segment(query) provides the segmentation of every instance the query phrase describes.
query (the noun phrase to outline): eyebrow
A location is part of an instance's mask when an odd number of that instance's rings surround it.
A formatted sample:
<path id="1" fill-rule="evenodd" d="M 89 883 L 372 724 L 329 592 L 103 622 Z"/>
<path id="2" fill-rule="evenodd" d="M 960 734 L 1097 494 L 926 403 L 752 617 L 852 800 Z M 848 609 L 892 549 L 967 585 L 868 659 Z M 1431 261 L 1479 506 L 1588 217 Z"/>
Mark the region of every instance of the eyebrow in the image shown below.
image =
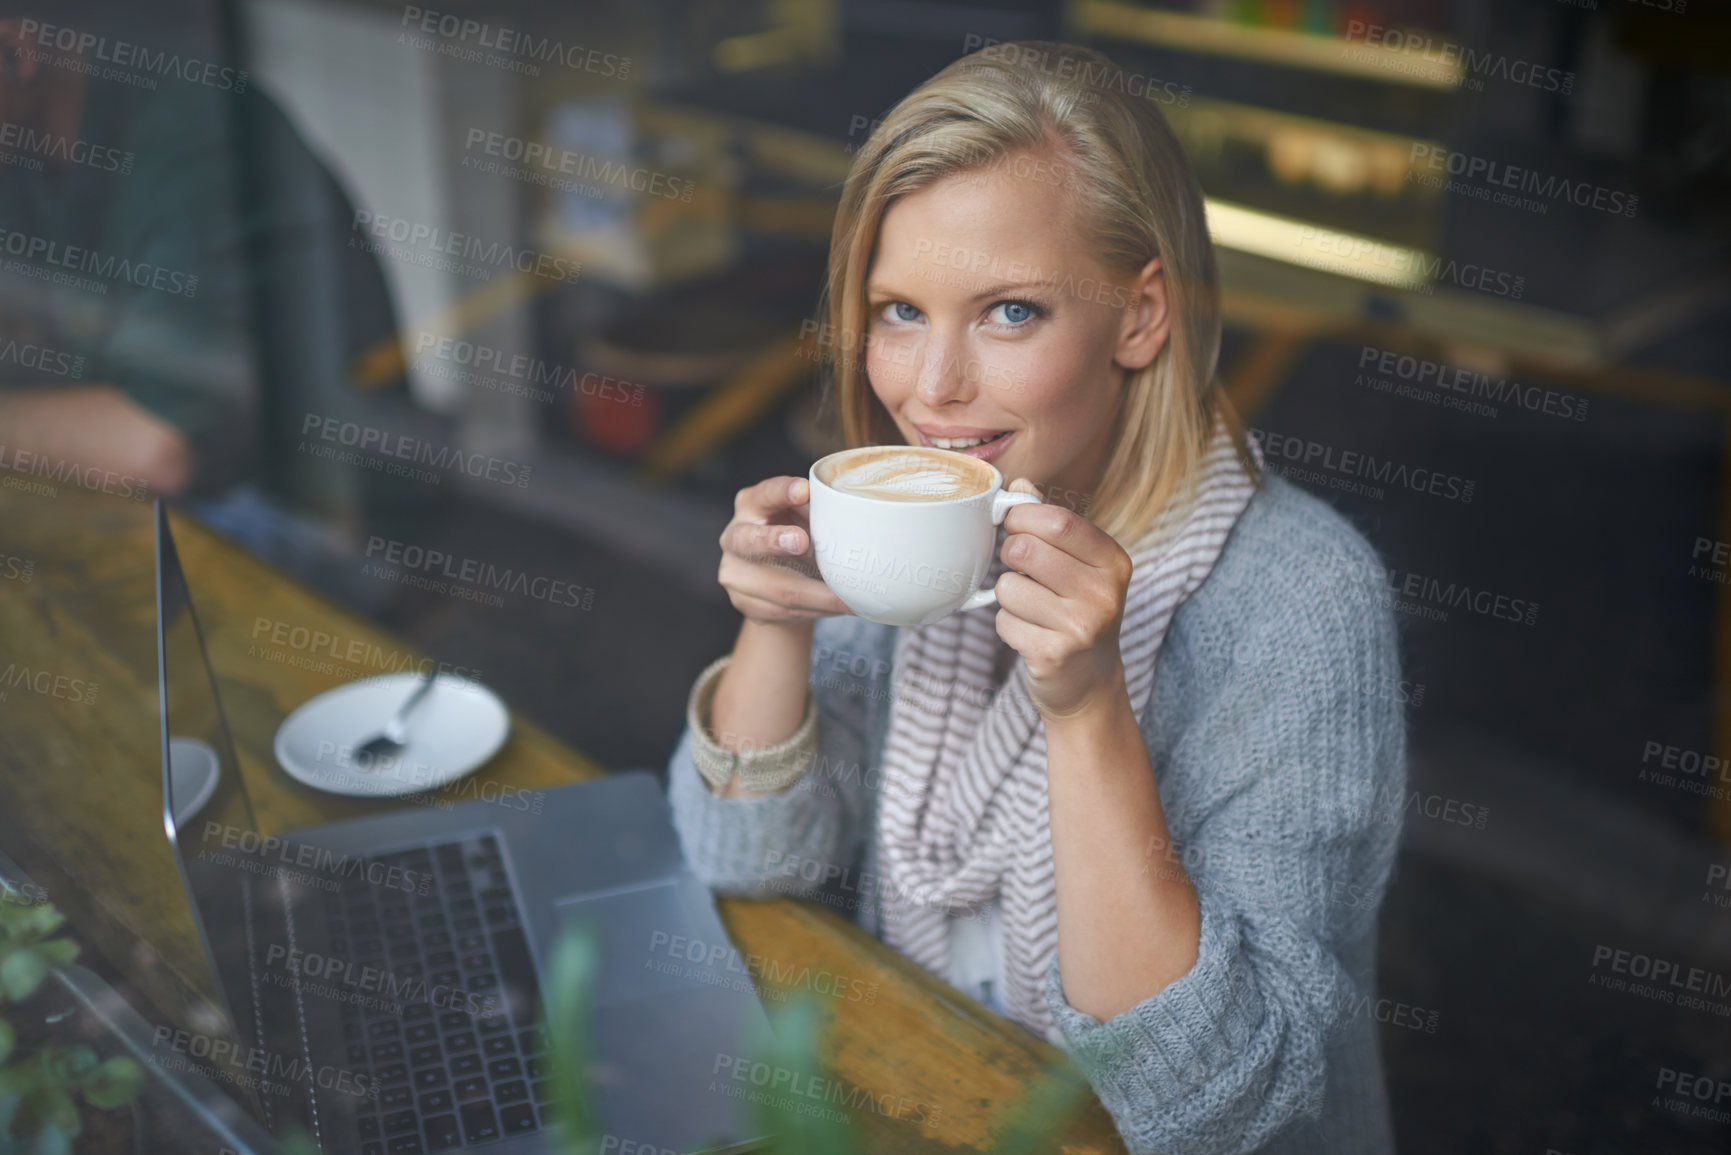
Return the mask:
<path id="1" fill-rule="evenodd" d="M 1004 282 L 992 285 L 970 296 L 968 300 L 975 301 L 1012 294 L 1032 289 L 1043 290 L 1049 288 L 1051 281 L 1030 280 L 1028 281 Z M 899 296 L 891 289 L 887 288 L 877 281 L 872 281 L 865 286 L 867 298 Z M 965 269 L 956 271 L 965 275 Z"/>

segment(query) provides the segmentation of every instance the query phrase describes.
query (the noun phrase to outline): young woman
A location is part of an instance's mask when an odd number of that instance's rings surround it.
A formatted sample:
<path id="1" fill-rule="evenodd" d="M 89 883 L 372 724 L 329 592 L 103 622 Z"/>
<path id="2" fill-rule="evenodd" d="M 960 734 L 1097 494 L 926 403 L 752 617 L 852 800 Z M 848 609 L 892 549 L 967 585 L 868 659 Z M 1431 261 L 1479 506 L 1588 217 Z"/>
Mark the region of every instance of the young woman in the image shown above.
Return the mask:
<path id="1" fill-rule="evenodd" d="M 778 476 L 739 492 L 718 578 L 745 619 L 733 652 L 700 675 L 669 774 L 675 816 L 689 861 L 718 890 L 735 894 L 816 893 L 801 882 L 846 870 L 860 922 L 906 955 L 1074 1054 L 1133 1152 L 1383 1152 L 1392 1150 L 1371 1006 L 1377 912 L 1395 853 L 1405 754 L 1395 630 L 1386 605 L 1363 593 L 1377 557 L 1327 504 L 1261 471 L 1214 378 L 1220 337 L 1218 287 L 1200 191 L 1159 111 L 1099 53 L 1054 43 L 1000 45 L 951 64 L 889 113 L 857 156 L 834 225 L 826 303 L 834 346 L 833 387 L 847 444 L 900 443 L 961 449 L 1049 498 L 1007 514 L 995 573 L 999 605 L 900 630 L 855 619 L 811 569 L 806 479 Z"/>

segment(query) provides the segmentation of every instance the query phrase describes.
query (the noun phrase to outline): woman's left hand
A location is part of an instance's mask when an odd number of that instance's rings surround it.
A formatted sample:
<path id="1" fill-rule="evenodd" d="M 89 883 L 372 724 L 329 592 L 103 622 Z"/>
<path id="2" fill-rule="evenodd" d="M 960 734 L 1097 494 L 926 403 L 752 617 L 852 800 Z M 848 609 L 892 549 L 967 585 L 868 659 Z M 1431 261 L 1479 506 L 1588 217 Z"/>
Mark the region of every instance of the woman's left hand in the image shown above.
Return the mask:
<path id="1" fill-rule="evenodd" d="M 1082 714 L 1126 692 L 1118 636 L 1133 565 L 1130 556 L 1113 538 L 1083 516 L 1057 505 L 1028 503 L 1011 508 L 1003 522 L 1009 531 L 999 555 L 1010 568 L 997 579 L 996 592 L 1000 607 L 995 624 L 1000 637 L 1027 661 L 1029 696 L 1046 721 Z M 1024 478 L 1010 484 L 1011 491 L 1037 492 Z"/>

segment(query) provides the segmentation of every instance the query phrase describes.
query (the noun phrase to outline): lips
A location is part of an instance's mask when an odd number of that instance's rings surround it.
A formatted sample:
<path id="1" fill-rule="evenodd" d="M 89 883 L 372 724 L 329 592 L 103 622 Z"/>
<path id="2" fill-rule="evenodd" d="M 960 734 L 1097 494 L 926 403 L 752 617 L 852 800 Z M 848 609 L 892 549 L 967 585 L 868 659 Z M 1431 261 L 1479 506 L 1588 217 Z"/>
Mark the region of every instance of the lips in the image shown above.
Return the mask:
<path id="1" fill-rule="evenodd" d="M 988 462 L 1000 455 L 1015 435 L 1015 431 L 995 430 L 977 427 L 917 425 L 916 430 L 925 446 L 964 453 Z"/>

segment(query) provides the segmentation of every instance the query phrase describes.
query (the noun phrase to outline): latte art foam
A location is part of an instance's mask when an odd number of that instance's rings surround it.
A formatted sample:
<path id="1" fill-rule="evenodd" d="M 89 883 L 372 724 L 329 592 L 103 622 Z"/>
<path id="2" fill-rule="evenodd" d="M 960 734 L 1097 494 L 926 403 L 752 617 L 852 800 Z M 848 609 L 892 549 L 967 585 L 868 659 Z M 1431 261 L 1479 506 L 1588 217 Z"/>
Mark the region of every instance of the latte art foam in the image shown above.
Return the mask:
<path id="1" fill-rule="evenodd" d="M 901 501 L 938 501 L 969 496 L 985 491 L 990 485 L 990 474 L 950 465 L 927 454 L 915 452 L 891 453 L 842 462 L 827 481 L 836 490 L 862 496 Z"/>

